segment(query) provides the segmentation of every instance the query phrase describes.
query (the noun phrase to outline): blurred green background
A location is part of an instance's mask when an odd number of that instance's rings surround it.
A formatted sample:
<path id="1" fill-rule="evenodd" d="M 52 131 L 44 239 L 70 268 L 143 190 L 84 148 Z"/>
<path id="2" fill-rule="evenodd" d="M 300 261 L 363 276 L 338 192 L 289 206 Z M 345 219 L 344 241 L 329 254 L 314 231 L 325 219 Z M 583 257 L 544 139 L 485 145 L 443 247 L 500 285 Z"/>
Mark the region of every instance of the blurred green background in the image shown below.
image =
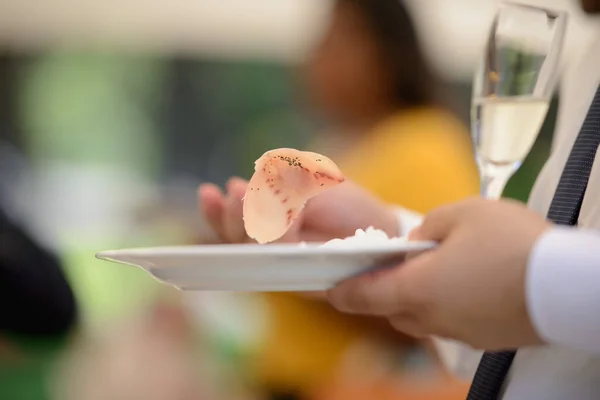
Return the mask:
<path id="1" fill-rule="evenodd" d="M 29 215 L 39 234 L 58 248 L 65 262 L 85 319 L 91 324 L 100 324 L 149 303 L 162 286 L 141 271 L 94 260 L 93 254 L 101 249 L 189 242 L 198 223 L 195 200 L 195 187 L 206 180 L 222 184 L 232 175 L 251 176 L 254 160 L 267 149 L 279 147 L 303 148 L 322 125 L 305 107 L 294 69 L 281 63 L 250 60 L 226 61 L 114 53 L 53 51 L 26 55 L 7 53 L 1 57 L 9 87 L 10 99 L 5 102 L 4 137 L 26 155 L 32 166 L 26 185 L 17 187 L 13 197 L 25 215 Z M 34 350 L 38 361 L 5 371 L 0 367 L 0 399 L 43 399 L 45 381 L 62 341 L 48 343 L 22 343 Z M 535 147 L 505 190 L 505 196 L 526 201 L 535 177 L 549 154 L 558 100 L 554 100 Z M 445 81 L 453 111 L 469 125 L 471 82 Z"/>

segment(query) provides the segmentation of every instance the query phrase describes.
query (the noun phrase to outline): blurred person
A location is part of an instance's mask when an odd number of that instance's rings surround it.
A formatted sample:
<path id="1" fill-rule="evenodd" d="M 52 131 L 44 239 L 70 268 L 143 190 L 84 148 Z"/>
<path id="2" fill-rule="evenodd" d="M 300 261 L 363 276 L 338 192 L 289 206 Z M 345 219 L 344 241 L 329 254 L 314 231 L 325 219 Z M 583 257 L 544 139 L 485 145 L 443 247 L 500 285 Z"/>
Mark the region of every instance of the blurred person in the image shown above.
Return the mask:
<path id="1" fill-rule="evenodd" d="M 426 212 L 439 205 L 477 194 L 479 189 L 479 179 L 467 130 L 453 115 L 438 104 L 436 98 L 437 83 L 426 62 L 412 21 L 404 4 L 397 0 L 336 0 L 328 28 L 307 64 L 307 89 L 314 106 L 332 125 L 332 131 L 313 142 L 314 149 L 333 157 L 346 176 L 367 189 L 385 202 L 404 205 L 420 212 Z M 343 316 L 325 304 L 298 294 L 284 293 L 265 293 L 271 318 L 271 327 L 258 362 L 258 380 L 272 390 L 274 398 L 297 398 L 311 396 L 313 391 L 338 379 L 346 361 L 360 365 L 366 358 L 346 358 L 347 354 L 366 343 L 376 353 L 385 355 L 372 362 L 387 365 L 388 370 L 399 359 L 412 356 L 430 358 L 421 346 L 415 347 L 412 339 L 393 333 L 387 324 L 371 319 Z M 215 187 L 204 186 L 201 200 L 207 207 L 220 196 Z M 227 185 L 232 199 L 242 196 L 237 182 Z M 239 240 L 225 234 L 224 241 Z"/>
<path id="2" fill-rule="evenodd" d="M 400 204 L 423 213 L 441 204 L 479 193 L 479 177 L 467 128 L 439 102 L 440 85 L 426 61 L 410 16 L 401 0 L 337 0 L 328 30 L 311 58 L 307 68 L 308 93 L 316 108 L 333 125 L 328 135 L 321 135 L 314 144 L 316 150 L 332 156 L 348 178 L 358 183 L 386 202 Z M 328 144 L 328 137 L 334 135 L 340 139 Z"/>

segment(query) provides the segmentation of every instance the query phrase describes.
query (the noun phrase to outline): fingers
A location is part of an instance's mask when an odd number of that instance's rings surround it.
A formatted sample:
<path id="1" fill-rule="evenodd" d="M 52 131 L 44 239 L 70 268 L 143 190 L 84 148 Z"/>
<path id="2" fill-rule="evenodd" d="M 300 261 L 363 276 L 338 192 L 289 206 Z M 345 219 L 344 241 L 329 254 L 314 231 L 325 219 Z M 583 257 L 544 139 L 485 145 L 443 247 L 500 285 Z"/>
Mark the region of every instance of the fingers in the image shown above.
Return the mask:
<path id="1" fill-rule="evenodd" d="M 409 312 L 400 313 L 390 317 L 388 319 L 393 328 L 410 336 L 420 339 L 427 337 L 430 332 L 423 323 L 422 319 L 418 318 L 418 316 L 414 314 Z"/>
<path id="2" fill-rule="evenodd" d="M 397 266 L 381 270 L 343 282 L 326 293 L 330 303 L 338 310 L 346 313 L 386 317 L 395 329 L 411 336 L 419 338 L 433 333 L 430 322 L 432 313 L 432 301 L 431 290 L 421 283 L 424 278 L 419 270 L 427 267 L 432 254 L 426 253 L 413 260 Z"/>
<path id="3" fill-rule="evenodd" d="M 245 180 L 238 178 L 231 178 L 227 183 L 227 195 L 223 194 L 219 187 L 213 184 L 202 184 L 199 188 L 199 199 L 201 212 L 205 217 L 212 228 L 222 241 L 230 243 L 239 243 L 247 239 L 243 221 L 243 204 L 242 200 L 245 194 L 247 183 Z"/>
<path id="4" fill-rule="evenodd" d="M 466 201 L 449 205 L 438 208 L 428 214 L 424 219 L 422 225 L 412 230 L 409 234 L 409 240 L 422 240 L 443 241 L 458 224 L 462 220 L 465 210 L 469 209 L 472 201 Z"/>
<path id="5" fill-rule="evenodd" d="M 406 298 L 405 283 L 402 264 L 394 267 L 382 268 L 342 282 L 328 292 L 328 297 L 331 304 L 340 311 L 353 314 L 361 314 L 379 316 L 386 316 L 403 312 L 407 309 L 409 302 Z"/>
<path id="6" fill-rule="evenodd" d="M 435 264 L 436 253 L 432 251 L 421 255 L 413 260 L 388 268 L 384 268 L 344 281 L 328 292 L 329 301 L 336 309 L 348 313 L 390 317 L 395 316 L 417 315 L 422 316 L 426 315 L 432 296 L 431 290 L 432 272 L 436 272 L 430 267 Z"/>
<path id="7" fill-rule="evenodd" d="M 224 234 L 228 242 L 237 243 L 245 241 L 247 237 L 244 225 L 243 216 L 243 198 L 246 192 L 247 182 L 238 178 L 231 178 L 227 184 L 227 195 L 224 204 L 224 212 L 222 217 Z"/>
<path id="8" fill-rule="evenodd" d="M 455 205 L 451 205 L 436 209 L 427 215 L 424 219 L 422 225 L 414 229 L 409 236 L 411 240 L 426 240 L 441 241 L 445 239 L 458 220 L 457 215 L 457 210 Z"/>
<path id="9" fill-rule="evenodd" d="M 222 219 L 225 199 L 222 192 L 219 187 L 210 183 L 200 185 L 198 192 L 200 212 L 203 214 L 213 231 L 223 240 L 224 234 Z"/>
<path id="10" fill-rule="evenodd" d="M 309 292 L 299 292 L 299 295 L 305 298 L 321 302 L 327 300 L 327 293 L 324 291 L 313 291 Z"/>

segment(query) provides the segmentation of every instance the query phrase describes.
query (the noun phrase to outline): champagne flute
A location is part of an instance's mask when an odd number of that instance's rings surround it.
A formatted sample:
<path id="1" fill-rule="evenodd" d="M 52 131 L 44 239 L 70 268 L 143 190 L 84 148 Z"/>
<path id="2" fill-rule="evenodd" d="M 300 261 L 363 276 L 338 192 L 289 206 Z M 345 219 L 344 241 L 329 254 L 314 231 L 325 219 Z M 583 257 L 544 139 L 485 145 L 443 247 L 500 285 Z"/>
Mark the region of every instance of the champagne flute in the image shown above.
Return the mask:
<path id="1" fill-rule="evenodd" d="M 481 195 L 492 200 L 500 198 L 507 182 L 520 166 L 532 147 L 546 116 L 551 98 L 556 86 L 560 64 L 560 55 L 565 35 L 567 19 L 566 13 L 522 4 L 502 2 L 493 20 L 483 59 L 474 79 L 471 114 L 472 134 L 477 161 L 481 177 Z"/>

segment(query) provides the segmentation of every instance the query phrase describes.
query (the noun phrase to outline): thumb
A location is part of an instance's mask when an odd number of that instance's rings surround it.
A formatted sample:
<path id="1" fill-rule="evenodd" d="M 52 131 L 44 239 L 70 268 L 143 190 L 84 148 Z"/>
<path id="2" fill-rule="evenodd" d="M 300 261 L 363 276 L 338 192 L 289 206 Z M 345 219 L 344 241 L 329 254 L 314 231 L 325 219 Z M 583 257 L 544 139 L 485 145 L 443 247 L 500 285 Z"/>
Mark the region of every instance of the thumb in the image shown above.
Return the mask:
<path id="1" fill-rule="evenodd" d="M 247 238 L 244 224 L 243 213 L 243 204 L 242 200 L 245 195 L 246 189 L 248 183 L 242 179 L 234 177 L 229 180 L 226 185 L 227 189 L 227 195 L 225 199 L 223 217 L 222 216 L 224 234 L 228 242 L 235 243 L 243 242 Z"/>
<path id="2" fill-rule="evenodd" d="M 458 224 L 462 218 L 463 212 L 463 202 L 451 205 L 445 206 L 438 208 L 426 215 L 421 226 L 418 227 L 411 231 L 409 235 L 410 240 L 429 241 L 443 241 Z"/>

